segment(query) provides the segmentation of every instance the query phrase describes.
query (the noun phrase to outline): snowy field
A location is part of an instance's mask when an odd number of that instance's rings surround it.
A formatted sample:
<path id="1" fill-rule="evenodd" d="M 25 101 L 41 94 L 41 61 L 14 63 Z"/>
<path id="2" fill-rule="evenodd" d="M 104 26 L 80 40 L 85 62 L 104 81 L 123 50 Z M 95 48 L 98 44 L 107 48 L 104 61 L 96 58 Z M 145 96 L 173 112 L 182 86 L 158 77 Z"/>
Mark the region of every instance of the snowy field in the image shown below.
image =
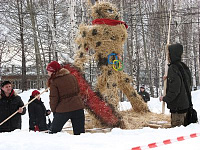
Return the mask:
<path id="1" fill-rule="evenodd" d="M 147 127 L 142 129 L 130 130 L 124 130 L 117 128 L 112 129 L 112 131 L 108 133 L 86 133 L 79 136 L 72 135 L 65 132 L 55 134 L 51 134 L 35 132 L 28 132 L 28 111 L 22 118 L 22 130 L 16 130 L 10 133 L 0 133 L 0 150 L 130 150 L 134 147 L 139 146 L 144 146 L 156 142 L 161 142 L 168 139 L 175 139 L 181 136 L 187 136 L 193 133 L 200 133 L 200 124 L 192 124 L 186 127 L 179 127 L 167 129 L 154 129 Z M 184 141 L 172 143 L 172 144 L 160 146 L 153 149 L 158 150 L 179 150 L 177 149 L 186 150 L 190 149 L 193 150 L 200 150 L 200 137 L 196 137 L 196 138 L 184 140 Z M 162 102 L 161 104 L 157 98 L 152 98 L 148 105 L 151 111 L 157 113 L 161 113 Z M 200 118 L 200 90 L 192 92 L 193 104 L 198 113 L 198 118 Z M 33 89 L 19 94 L 26 105 Z M 41 97 L 47 109 L 49 109 L 49 104 L 48 91 L 41 96 Z M 130 103 L 126 102 L 122 102 L 120 105 L 122 110 L 131 108 Z M 165 113 L 169 114 L 169 110 L 167 108 Z M 52 115 L 50 117 L 52 120 Z"/>

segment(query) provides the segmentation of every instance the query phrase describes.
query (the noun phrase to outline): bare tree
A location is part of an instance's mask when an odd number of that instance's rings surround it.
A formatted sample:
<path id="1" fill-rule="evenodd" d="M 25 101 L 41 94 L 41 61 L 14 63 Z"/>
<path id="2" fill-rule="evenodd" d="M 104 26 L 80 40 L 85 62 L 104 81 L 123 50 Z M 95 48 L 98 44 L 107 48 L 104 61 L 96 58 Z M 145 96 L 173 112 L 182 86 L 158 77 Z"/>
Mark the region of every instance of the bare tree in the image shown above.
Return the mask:
<path id="1" fill-rule="evenodd" d="M 22 85 L 22 91 L 27 90 L 26 74 L 26 63 L 25 54 L 24 39 L 24 26 L 23 17 L 22 4 L 22 0 L 17 0 L 18 17 L 19 19 L 20 35 L 21 46 L 22 56 L 22 83 L 21 81 Z"/>
<path id="2" fill-rule="evenodd" d="M 147 83 L 149 84 L 150 88 L 151 95 L 154 95 L 154 91 L 152 85 L 151 79 L 151 75 L 149 65 L 148 58 L 147 54 L 148 55 L 147 49 L 146 36 L 145 38 L 144 24 L 142 18 L 141 2 L 142 1 L 138 0 L 139 12 L 141 16 L 140 19 L 142 31 L 142 35 L 144 50 L 145 61 L 146 69 Z"/>
<path id="3" fill-rule="evenodd" d="M 190 67 L 193 75 L 193 82 L 194 86 L 200 86 L 200 33 L 200 19 L 199 12 L 200 2 L 193 0 L 143 0 L 106 0 L 116 5 L 121 13 L 121 19 L 128 24 L 128 38 L 124 48 L 123 63 L 125 67 L 124 71 L 135 78 L 137 90 L 141 84 L 146 84 L 147 90 L 151 92 L 151 96 L 158 96 L 162 90 L 162 78 L 164 71 L 164 62 L 165 56 L 164 51 L 167 40 L 167 36 L 169 19 L 169 10 L 172 9 L 172 20 L 171 27 L 170 44 L 180 42 L 184 47 L 183 61 Z M 77 46 L 74 42 L 78 26 L 83 22 L 91 25 L 92 18 L 88 12 L 88 0 L 51 0 L 47 1 L 39 0 L 18 0 L 16 1 L 8 0 L 2 2 L 0 6 L 1 13 L 0 18 L 0 27 L 5 28 L 6 40 L 4 44 L 4 50 L 2 54 L 2 65 L 20 62 L 24 72 L 27 64 L 36 64 L 37 70 L 38 82 L 41 74 L 45 74 L 45 65 L 53 60 L 66 61 L 73 58 Z M 85 72 L 91 82 L 95 83 L 95 70 L 96 65 L 92 59 L 90 64 L 85 64 L 88 68 Z M 67 59 L 64 58 L 67 54 Z M 24 77 L 25 72 L 22 73 Z M 38 84 L 38 88 L 41 86 Z"/>
<path id="4" fill-rule="evenodd" d="M 44 75 L 43 64 L 41 60 L 41 57 L 39 49 L 38 39 L 36 25 L 35 17 L 35 13 L 32 0 L 28 1 L 30 0 L 27 0 L 27 7 L 30 14 L 30 18 L 31 20 L 33 33 L 34 39 L 35 55 L 36 59 L 36 63 L 37 77 L 37 87 L 39 90 L 40 86 L 40 68 L 41 70 L 43 75 Z"/>
<path id="5" fill-rule="evenodd" d="M 5 48 L 5 46 L 6 40 L 1 40 L 0 43 L 0 80 L 1 82 L 2 74 L 2 58 L 3 52 Z"/>

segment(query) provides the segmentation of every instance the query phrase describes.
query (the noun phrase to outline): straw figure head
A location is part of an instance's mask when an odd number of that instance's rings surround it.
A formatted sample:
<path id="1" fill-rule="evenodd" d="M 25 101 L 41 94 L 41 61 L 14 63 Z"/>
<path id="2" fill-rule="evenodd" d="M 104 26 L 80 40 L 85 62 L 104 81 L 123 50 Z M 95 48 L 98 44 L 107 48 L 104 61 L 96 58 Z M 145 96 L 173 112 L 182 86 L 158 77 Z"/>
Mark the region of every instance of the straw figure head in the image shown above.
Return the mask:
<path id="1" fill-rule="evenodd" d="M 119 20 L 120 18 L 120 16 L 116 7 L 115 6 L 108 2 L 96 2 L 95 5 L 92 6 L 91 11 L 91 15 L 93 19 L 97 19 L 102 18 L 110 19 Z"/>

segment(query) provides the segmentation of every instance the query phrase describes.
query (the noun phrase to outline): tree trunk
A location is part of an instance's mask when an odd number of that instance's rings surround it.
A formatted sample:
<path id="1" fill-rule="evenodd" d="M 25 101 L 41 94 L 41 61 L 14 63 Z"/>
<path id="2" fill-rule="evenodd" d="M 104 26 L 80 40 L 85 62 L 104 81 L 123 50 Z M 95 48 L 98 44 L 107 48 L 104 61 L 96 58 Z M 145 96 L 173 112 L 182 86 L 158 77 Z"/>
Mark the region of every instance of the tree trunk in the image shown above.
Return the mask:
<path id="1" fill-rule="evenodd" d="M 25 54 L 24 39 L 24 24 L 23 20 L 22 7 L 22 0 L 17 0 L 18 17 L 19 21 L 20 29 L 20 40 L 21 44 L 22 56 L 22 80 L 21 84 L 22 82 L 21 87 L 22 91 L 23 91 L 27 90 L 27 86 L 26 71 L 26 63 Z"/>
<path id="2" fill-rule="evenodd" d="M 150 72 L 148 59 L 147 54 L 146 39 L 145 39 L 144 24 L 142 18 L 141 5 L 140 0 L 138 0 L 139 8 L 139 12 L 141 17 L 140 17 L 142 32 L 142 37 L 144 46 L 144 50 L 145 62 L 146 67 L 145 70 L 147 71 L 145 71 L 147 79 L 147 82 L 150 88 L 150 91 L 151 95 L 154 95 L 154 91 L 152 85 L 151 78 L 151 74 Z"/>
<path id="3" fill-rule="evenodd" d="M 32 27 L 34 39 L 34 44 L 35 50 L 36 62 L 37 78 L 37 89 L 40 89 L 40 68 L 42 68 L 42 64 L 41 59 L 39 48 L 37 35 L 36 28 L 35 13 L 33 9 L 33 4 L 32 0 L 28 1 L 30 0 L 27 0 L 28 12 L 29 10 L 31 21 Z"/>
<path id="4" fill-rule="evenodd" d="M 70 55 L 71 57 L 74 52 L 76 48 L 74 40 L 75 39 L 76 29 L 77 28 L 75 14 L 76 0 L 70 0 L 71 6 L 69 9 L 69 12 L 68 12 L 70 15 L 70 21 L 71 23 L 70 28 L 69 26 L 71 32 L 70 33 L 70 37 L 68 38 L 72 38 L 71 39 L 70 46 L 71 44 L 70 51 Z"/>
<path id="5" fill-rule="evenodd" d="M 41 55 L 39 56 L 42 64 L 40 67 L 41 67 L 42 76 L 44 77 L 45 73 L 46 65 L 45 61 L 46 62 L 44 51 L 41 39 L 40 34 L 40 32 L 38 26 L 36 17 L 35 16 L 36 30 L 37 28 L 38 38 L 42 52 L 43 57 L 43 61 L 42 63 Z"/>
<path id="6" fill-rule="evenodd" d="M 54 34 L 55 38 L 57 33 L 56 32 L 56 13 L 55 0 L 53 0 L 53 24 L 54 30 Z M 58 53 L 56 49 L 55 50 L 55 58 L 57 62 L 58 60 Z M 58 41 L 53 41 L 56 42 Z M 57 45 L 57 44 L 56 43 L 56 45 Z"/>
<path id="7" fill-rule="evenodd" d="M 3 41 L 0 43 L 0 81 L 2 81 L 2 65 L 1 67 L 2 63 L 2 57 L 5 45 L 6 41 L 7 40 Z"/>
<path id="8" fill-rule="evenodd" d="M 198 68 L 199 72 L 199 84 L 197 85 L 200 85 L 200 14 L 199 16 L 200 12 L 198 7 L 198 29 L 199 37 L 198 41 L 199 45 L 198 43 L 199 49 L 199 56 L 198 61 L 199 59 L 198 63 L 199 61 L 199 70 Z"/>
<path id="9" fill-rule="evenodd" d="M 55 18 L 56 20 L 55 11 L 55 4 L 54 0 L 50 0 L 48 4 L 48 9 L 49 7 L 48 14 L 48 24 L 50 28 L 49 28 L 51 36 L 51 45 L 52 49 L 51 49 L 53 56 L 53 60 L 58 61 L 57 48 L 56 33 L 56 23 Z"/>

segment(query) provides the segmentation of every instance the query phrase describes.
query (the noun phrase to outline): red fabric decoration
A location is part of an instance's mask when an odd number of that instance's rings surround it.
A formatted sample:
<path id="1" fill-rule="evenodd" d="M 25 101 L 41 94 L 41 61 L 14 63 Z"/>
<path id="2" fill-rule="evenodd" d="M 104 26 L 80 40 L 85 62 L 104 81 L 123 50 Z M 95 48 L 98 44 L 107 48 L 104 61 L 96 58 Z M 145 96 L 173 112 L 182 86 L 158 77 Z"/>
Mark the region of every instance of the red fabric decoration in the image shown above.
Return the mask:
<path id="1" fill-rule="evenodd" d="M 35 97 L 35 96 L 40 94 L 41 93 L 37 90 L 35 90 L 32 92 L 32 96 Z"/>
<path id="2" fill-rule="evenodd" d="M 47 69 L 47 71 L 53 72 L 57 72 L 58 71 L 62 68 L 60 64 L 56 61 L 52 61 L 52 62 L 48 64 Z"/>
<path id="3" fill-rule="evenodd" d="M 90 111 L 92 113 L 100 120 L 101 120 L 101 123 L 103 123 L 111 127 L 120 127 L 122 123 L 120 118 L 119 116 L 110 105 L 110 104 L 107 103 L 93 91 L 91 87 L 83 77 L 81 73 L 73 66 L 70 64 L 68 64 L 63 67 L 67 69 L 71 72 L 70 73 L 74 75 L 78 81 L 78 82 L 80 89 L 80 94 L 85 105 Z"/>
<path id="4" fill-rule="evenodd" d="M 36 125 L 35 124 L 34 129 L 35 133 L 36 131 L 40 131 L 38 126 Z"/>
<path id="5" fill-rule="evenodd" d="M 100 18 L 101 19 L 96 19 L 92 21 L 93 26 L 95 24 L 103 24 L 110 25 L 114 26 L 120 24 L 124 24 L 127 30 L 128 26 L 125 22 L 117 20 L 110 19 Z"/>

